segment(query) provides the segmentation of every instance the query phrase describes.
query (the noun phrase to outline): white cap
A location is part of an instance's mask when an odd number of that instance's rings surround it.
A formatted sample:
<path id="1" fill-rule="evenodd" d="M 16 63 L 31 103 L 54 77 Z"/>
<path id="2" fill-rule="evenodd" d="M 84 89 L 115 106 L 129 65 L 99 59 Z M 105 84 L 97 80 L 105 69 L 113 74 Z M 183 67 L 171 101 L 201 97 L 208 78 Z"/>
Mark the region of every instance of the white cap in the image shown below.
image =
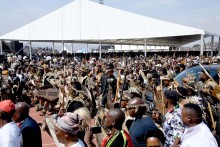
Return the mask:
<path id="1" fill-rule="evenodd" d="M 23 58 L 24 60 L 27 59 L 27 56 L 24 56 Z"/>
<path id="2" fill-rule="evenodd" d="M 22 56 L 20 55 L 19 54 L 17 59 L 19 60 L 22 60 Z"/>
<path id="3" fill-rule="evenodd" d="M 47 61 L 51 60 L 51 56 L 47 56 L 46 58 L 46 62 Z"/>

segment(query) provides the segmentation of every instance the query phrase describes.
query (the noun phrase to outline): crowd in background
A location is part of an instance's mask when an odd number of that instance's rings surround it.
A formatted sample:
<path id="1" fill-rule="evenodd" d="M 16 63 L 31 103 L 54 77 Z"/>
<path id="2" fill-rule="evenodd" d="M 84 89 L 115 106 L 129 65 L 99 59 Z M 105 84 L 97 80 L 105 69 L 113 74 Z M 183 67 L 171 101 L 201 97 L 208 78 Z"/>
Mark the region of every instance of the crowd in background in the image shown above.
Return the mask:
<path id="1" fill-rule="evenodd" d="M 31 60 L 27 57 L 11 55 L 7 57 L 7 63 L 1 64 L 1 91 L 0 114 L 0 146 L 8 147 L 11 146 L 38 147 L 42 146 L 41 134 L 39 125 L 29 115 L 29 107 L 36 107 L 36 111 L 41 111 L 40 115 L 52 121 L 51 122 L 45 121 L 44 128 L 49 128 L 50 133 L 55 133 L 55 138 L 62 144 L 67 147 L 101 146 L 106 147 L 111 147 L 115 146 L 119 147 L 143 147 L 175 147 L 179 146 L 184 147 L 217 147 L 220 142 L 219 117 L 220 84 L 218 80 L 210 76 L 212 71 L 203 67 L 205 64 L 210 66 L 214 65 L 219 66 L 220 57 L 216 56 L 210 57 L 202 57 L 186 55 L 185 57 L 167 56 L 137 56 L 133 58 L 126 56 L 102 59 L 92 58 L 87 59 L 74 57 L 46 56 L 41 56 Z M 186 72 L 186 75 L 182 77 L 180 82 L 174 79 L 183 71 L 199 64 L 198 79 L 195 74 Z M 47 92 L 51 90 L 57 92 L 56 97 L 52 99 L 46 96 L 44 97 L 41 92 Z M 216 67 L 216 75 L 219 80 L 220 73 Z M 52 125 L 52 129 L 48 126 Z"/>

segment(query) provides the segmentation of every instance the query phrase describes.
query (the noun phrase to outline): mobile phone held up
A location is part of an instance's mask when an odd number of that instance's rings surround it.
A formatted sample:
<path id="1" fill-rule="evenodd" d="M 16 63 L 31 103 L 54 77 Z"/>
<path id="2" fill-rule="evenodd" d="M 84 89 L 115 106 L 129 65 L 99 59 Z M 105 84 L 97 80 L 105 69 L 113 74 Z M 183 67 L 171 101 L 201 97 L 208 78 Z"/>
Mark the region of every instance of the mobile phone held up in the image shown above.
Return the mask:
<path id="1" fill-rule="evenodd" d="M 99 126 L 94 126 L 96 127 L 91 127 L 90 130 L 92 134 L 97 134 L 102 132 L 101 127 Z"/>

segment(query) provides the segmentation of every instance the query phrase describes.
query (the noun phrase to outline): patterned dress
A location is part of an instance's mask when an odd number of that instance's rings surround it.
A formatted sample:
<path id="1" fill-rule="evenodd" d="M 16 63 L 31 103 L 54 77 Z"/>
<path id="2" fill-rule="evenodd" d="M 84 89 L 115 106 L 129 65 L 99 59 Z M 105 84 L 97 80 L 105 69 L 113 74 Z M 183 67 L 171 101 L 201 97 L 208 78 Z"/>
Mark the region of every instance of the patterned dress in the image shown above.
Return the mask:
<path id="1" fill-rule="evenodd" d="M 174 143 L 176 137 L 180 138 L 182 135 L 184 131 L 184 127 L 185 128 L 182 121 L 181 110 L 178 105 L 175 108 L 168 111 L 165 116 L 165 121 L 163 125 L 163 127 L 166 139 L 165 142 L 164 147 L 171 147 Z"/>

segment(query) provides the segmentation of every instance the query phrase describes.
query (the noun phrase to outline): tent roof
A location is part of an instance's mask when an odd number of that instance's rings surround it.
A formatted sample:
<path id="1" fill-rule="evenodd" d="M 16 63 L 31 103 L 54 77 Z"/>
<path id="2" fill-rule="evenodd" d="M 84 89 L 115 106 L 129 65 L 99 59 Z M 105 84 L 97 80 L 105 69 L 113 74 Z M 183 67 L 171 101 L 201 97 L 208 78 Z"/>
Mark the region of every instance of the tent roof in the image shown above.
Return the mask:
<path id="1" fill-rule="evenodd" d="M 61 42 L 61 41 L 68 42 L 97 43 L 102 42 L 103 44 L 107 43 L 118 44 L 139 44 L 143 45 L 146 39 L 148 45 L 168 45 L 179 46 L 195 41 L 199 40 L 201 34 L 206 35 L 206 32 L 203 30 L 185 26 L 167 22 L 132 13 L 117 9 L 104 5 L 99 4 L 88 0 L 75 0 L 67 5 L 20 28 L 7 34 L 0 37 L 0 39 L 7 40 L 31 41 L 44 42 L 50 41 Z"/>

